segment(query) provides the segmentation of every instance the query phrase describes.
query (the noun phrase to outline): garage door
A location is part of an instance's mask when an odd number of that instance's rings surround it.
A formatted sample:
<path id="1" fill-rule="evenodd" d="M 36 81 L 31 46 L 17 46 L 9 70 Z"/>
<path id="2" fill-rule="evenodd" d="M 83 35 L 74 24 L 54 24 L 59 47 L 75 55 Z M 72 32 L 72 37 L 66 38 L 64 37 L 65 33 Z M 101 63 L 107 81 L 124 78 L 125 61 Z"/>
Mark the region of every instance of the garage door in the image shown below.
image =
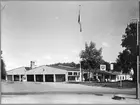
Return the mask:
<path id="1" fill-rule="evenodd" d="M 19 75 L 14 75 L 14 81 L 19 81 Z"/>
<path id="2" fill-rule="evenodd" d="M 43 82 L 43 75 L 36 75 L 36 81 L 39 82 Z"/>
<path id="3" fill-rule="evenodd" d="M 7 80 L 12 81 L 12 75 L 7 75 Z"/>
<path id="4" fill-rule="evenodd" d="M 58 74 L 54 75 L 56 76 L 56 82 L 64 82 L 65 80 L 65 74 Z"/>
<path id="5" fill-rule="evenodd" d="M 34 75 L 27 75 L 27 81 L 32 82 L 34 81 Z"/>
<path id="6" fill-rule="evenodd" d="M 45 75 L 45 82 L 54 82 L 54 75 L 52 74 L 47 74 L 49 75 Z"/>

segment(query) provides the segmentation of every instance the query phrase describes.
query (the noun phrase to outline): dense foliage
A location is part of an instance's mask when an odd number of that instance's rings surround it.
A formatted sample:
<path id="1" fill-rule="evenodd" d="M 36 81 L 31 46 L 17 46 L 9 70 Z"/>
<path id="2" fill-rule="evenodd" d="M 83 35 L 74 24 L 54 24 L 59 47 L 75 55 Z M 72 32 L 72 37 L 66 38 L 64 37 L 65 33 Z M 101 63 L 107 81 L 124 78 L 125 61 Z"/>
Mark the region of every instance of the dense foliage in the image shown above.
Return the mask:
<path id="1" fill-rule="evenodd" d="M 131 69 L 135 70 L 134 71 L 134 81 L 136 80 L 137 64 L 137 24 L 135 23 L 130 23 L 125 30 L 125 34 L 122 37 L 122 41 L 121 46 L 125 49 L 121 52 L 120 52 L 116 61 L 117 61 L 117 64 L 125 74 L 126 73 L 130 72 Z"/>
<path id="2" fill-rule="evenodd" d="M 102 58 L 101 54 L 102 52 L 102 48 L 98 49 L 100 50 L 96 49 L 96 47 L 95 43 L 91 42 L 90 42 L 89 46 L 86 42 L 85 45 L 85 49 L 81 51 L 80 55 L 82 67 L 83 68 L 87 70 L 89 70 L 89 72 L 92 71 L 92 73 L 95 69 L 99 69 L 100 68 L 100 64 L 105 63 Z"/>
<path id="3" fill-rule="evenodd" d="M 3 59 L 1 55 L 1 79 L 6 79 L 6 73 L 5 64 Z M 1 53 L 2 55 L 2 50 Z"/>

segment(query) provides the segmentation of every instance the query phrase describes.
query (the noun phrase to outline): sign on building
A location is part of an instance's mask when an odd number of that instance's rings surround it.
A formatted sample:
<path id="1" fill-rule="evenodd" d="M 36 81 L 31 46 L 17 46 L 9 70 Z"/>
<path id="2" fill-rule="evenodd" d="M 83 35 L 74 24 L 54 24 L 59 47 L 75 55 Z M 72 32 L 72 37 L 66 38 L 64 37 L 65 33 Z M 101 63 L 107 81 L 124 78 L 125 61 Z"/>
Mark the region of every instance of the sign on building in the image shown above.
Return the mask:
<path id="1" fill-rule="evenodd" d="M 114 68 L 114 66 L 111 62 L 110 66 L 110 70 L 113 70 Z"/>
<path id="2" fill-rule="evenodd" d="M 100 70 L 105 71 L 106 69 L 106 65 L 100 65 Z"/>

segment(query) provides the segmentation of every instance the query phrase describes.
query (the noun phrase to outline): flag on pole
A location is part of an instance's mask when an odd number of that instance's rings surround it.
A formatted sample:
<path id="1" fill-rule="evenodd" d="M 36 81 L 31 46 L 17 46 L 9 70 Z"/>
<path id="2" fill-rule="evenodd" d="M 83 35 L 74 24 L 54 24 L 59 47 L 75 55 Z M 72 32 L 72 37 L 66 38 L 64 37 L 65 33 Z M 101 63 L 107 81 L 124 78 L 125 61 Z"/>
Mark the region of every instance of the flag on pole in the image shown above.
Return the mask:
<path id="1" fill-rule="evenodd" d="M 80 26 L 80 32 L 82 32 L 81 20 L 80 13 L 80 6 L 82 5 L 79 5 L 79 13 L 78 18 L 78 22 Z"/>

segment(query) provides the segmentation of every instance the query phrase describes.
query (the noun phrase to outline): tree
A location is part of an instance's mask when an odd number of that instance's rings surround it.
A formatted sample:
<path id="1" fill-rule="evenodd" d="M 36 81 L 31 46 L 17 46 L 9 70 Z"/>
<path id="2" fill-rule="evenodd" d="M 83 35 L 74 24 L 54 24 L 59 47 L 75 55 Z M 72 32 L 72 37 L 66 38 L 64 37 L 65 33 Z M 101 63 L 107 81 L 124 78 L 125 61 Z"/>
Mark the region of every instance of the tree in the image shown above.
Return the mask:
<path id="1" fill-rule="evenodd" d="M 51 65 L 57 66 L 61 65 L 66 66 L 74 67 L 74 64 L 76 63 L 72 62 L 70 63 L 56 63 Z"/>
<path id="2" fill-rule="evenodd" d="M 131 55 L 129 51 L 125 49 L 125 50 L 122 51 L 124 52 L 120 52 L 118 56 L 118 59 L 116 60 L 117 62 L 117 66 L 120 67 L 119 70 L 116 71 L 121 71 L 121 69 L 123 73 L 129 73 L 131 69 Z"/>
<path id="3" fill-rule="evenodd" d="M 89 70 L 89 72 L 94 72 L 95 69 L 99 68 L 101 63 L 103 62 L 101 54 L 102 53 L 102 49 L 101 47 L 98 51 L 96 48 L 96 46 L 94 42 L 93 44 L 92 40 L 89 45 L 86 43 L 85 44 L 85 50 L 82 50 L 80 54 L 80 58 L 83 60 L 81 62 L 82 66 L 80 66 L 84 69 Z"/>
<path id="4" fill-rule="evenodd" d="M 116 59 L 116 62 L 113 63 L 113 71 L 121 72 L 122 68 L 121 67 L 121 63 L 118 63 Z"/>
<path id="5" fill-rule="evenodd" d="M 136 64 L 137 60 L 137 56 L 136 58 L 137 54 L 136 44 L 137 42 L 137 24 L 135 23 L 130 23 L 125 30 L 125 33 L 122 37 L 122 41 L 121 46 L 126 49 L 123 50 L 123 52 L 120 52 L 117 59 L 117 63 L 125 73 L 129 72 L 130 69 L 133 69 L 134 71 L 134 76 L 133 80 L 135 81 L 136 79 L 137 63 Z"/>
<path id="6" fill-rule="evenodd" d="M 1 79 L 6 79 L 6 73 L 5 64 L 3 59 L 1 55 Z M 2 50 L 1 53 L 2 55 Z"/>

